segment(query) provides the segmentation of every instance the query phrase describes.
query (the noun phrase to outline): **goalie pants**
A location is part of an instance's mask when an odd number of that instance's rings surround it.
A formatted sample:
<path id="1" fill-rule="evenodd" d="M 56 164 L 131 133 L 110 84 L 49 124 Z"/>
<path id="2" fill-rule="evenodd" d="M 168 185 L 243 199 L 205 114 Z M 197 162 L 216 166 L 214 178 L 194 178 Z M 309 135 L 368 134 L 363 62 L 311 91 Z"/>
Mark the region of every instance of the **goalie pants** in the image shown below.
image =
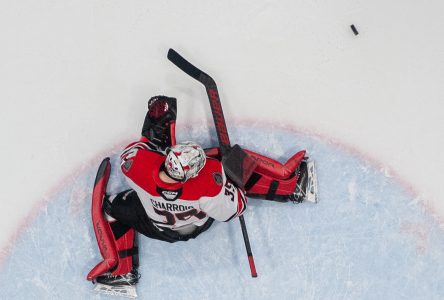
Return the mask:
<path id="1" fill-rule="evenodd" d="M 195 238 L 203 232 L 209 229 L 215 219 L 210 218 L 205 224 L 197 228 L 191 233 L 186 235 L 182 235 L 175 231 L 165 228 L 159 229 L 147 215 L 137 194 L 134 190 L 127 190 L 117 194 L 111 203 L 107 200 L 109 207 L 105 208 L 105 211 L 118 221 L 111 224 L 112 229 L 114 234 L 132 228 L 144 235 L 150 238 L 168 242 L 186 241 Z"/>

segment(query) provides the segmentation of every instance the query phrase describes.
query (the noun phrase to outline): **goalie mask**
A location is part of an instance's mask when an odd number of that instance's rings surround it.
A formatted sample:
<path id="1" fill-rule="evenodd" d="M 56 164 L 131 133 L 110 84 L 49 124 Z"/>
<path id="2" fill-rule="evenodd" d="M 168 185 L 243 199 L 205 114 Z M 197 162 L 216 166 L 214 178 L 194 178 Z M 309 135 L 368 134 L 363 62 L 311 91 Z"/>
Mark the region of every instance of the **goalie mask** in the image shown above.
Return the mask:
<path id="1" fill-rule="evenodd" d="M 165 169 L 169 176 L 174 179 L 180 181 L 184 182 L 189 179 L 197 176 L 201 169 L 204 167 L 206 160 L 205 152 L 203 150 L 200 146 L 192 142 L 182 142 L 184 143 L 177 144 L 167 150 L 167 156 L 165 162 Z"/>

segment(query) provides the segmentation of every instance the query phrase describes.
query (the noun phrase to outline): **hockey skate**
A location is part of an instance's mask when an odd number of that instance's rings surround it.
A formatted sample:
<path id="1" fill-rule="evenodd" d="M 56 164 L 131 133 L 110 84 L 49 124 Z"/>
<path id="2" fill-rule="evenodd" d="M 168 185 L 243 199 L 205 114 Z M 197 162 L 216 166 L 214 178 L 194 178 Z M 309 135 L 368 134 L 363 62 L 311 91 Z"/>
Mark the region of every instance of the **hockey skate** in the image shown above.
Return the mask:
<path id="1" fill-rule="evenodd" d="M 100 293 L 117 296 L 120 296 L 130 298 L 137 298 L 136 285 L 140 277 L 140 276 L 136 269 L 134 269 L 129 273 L 122 275 L 115 276 L 108 274 L 103 275 L 96 278 L 96 286 L 94 290 Z"/>
<path id="2" fill-rule="evenodd" d="M 304 201 L 315 203 L 319 202 L 318 201 L 318 196 L 317 179 L 315 165 L 314 161 L 309 161 L 304 159 L 301 163 L 297 171 L 299 173 L 299 177 L 294 194 L 290 196 L 290 201 L 293 201 L 295 203 L 300 203 Z"/>

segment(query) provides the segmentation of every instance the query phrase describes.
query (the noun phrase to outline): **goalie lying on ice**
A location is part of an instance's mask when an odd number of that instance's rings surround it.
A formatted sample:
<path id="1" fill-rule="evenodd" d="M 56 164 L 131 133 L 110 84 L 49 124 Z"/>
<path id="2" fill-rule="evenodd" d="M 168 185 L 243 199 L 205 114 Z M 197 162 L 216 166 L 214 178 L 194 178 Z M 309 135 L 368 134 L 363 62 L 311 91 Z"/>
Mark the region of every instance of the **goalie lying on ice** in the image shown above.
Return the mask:
<path id="1" fill-rule="evenodd" d="M 304 150 L 295 154 L 284 164 L 252 151 L 237 149 L 254 160 L 255 164 L 250 176 L 240 183 L 236 173 L 242 172 L 242 167 L 232 171 L 230 166 L 238 163 L 230 157 L 221 157 L 218 148 L 203 149 L 195 143 L 191 142 L 176 143 L 175 132 L 176 110 L 176 98 L 157 96 L 150 99 L 148 103 L 148 110 L 143 126 L 140 140 L 131 144 L 125 148 L 121 156 L 121 171 L 131 188 L 114 195 L 106 195 L 106 186 L 110 172 L 109 159 L 105 159 L 100 167 L 94 187 L 92 212 L 94 229 L 103 259 L 88 275 L 87 279 L 112 286 L 133 285 L 138 281 L 137 267 L 138 263 L 137 247 L 134 242 L 136 231 L 148 237 L 168 242 L 185 241 L 196 237 L 210 227 L 214 220 L 227 222 L 243 214 L 247 205 L 247 196 L 283 202 L 291 201 L 296 202 L 308 201 L 316 202 L 316 179 L 313 163 L 306 160 Z"/>

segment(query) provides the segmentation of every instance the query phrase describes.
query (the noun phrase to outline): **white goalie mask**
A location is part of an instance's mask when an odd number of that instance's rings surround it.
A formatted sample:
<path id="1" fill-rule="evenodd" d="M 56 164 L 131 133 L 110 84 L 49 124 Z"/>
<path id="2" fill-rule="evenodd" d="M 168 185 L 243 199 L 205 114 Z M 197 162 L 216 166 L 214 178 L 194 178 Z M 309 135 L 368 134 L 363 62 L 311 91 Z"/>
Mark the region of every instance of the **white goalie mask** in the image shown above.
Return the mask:
<path id="1" fill-rule="evenodd" d="M 184 143 L 177 144 L 173 146 L 167 150 L 167 156 L 165 162 L 165 169 L 169 176 L 174 179 L 184 182 L 189 179 L 197 176 L 201 169 L 204 167 L 206 160 L 205 152 L 203 150 L 200 146 L 192 142 L 182 142 Z"/>

